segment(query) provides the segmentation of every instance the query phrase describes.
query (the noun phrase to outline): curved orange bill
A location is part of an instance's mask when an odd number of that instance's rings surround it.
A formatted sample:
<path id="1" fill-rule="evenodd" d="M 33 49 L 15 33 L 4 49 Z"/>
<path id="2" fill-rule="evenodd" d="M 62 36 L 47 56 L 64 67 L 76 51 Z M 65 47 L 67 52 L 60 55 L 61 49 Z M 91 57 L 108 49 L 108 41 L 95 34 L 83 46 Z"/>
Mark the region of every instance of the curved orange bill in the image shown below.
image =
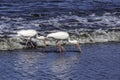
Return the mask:
<path id="1" fill-rule="evenodd" d="M 46 47 L 46 39 L 43 39 L 44 46 Z"/>
<path id="2" fill-rule="evenodd" d="M 78 43 L 76 44 L 81 54 L 82 51 L 80 45 L 80 43 Z"/>

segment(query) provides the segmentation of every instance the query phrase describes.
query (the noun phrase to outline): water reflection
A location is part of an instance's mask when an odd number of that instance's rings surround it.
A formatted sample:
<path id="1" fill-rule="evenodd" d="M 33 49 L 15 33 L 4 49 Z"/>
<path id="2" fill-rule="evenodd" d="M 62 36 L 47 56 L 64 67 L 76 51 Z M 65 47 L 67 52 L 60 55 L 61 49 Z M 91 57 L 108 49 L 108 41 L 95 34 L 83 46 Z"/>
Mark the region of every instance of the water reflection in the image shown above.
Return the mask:
<path id="1" fill-rule="evenodd" d="M 19 54 L 15 57 L 17 57 L 16 61 L 14 61 L 15 65 L 14 69 L 16 69 L 14 70 L 18 72 L 16 73 L 18 73 L 25 77 L 32 78 L 30 77 L 35 77 L 39 68 L 38 64 L 39 65 L 38 63 L 42 62 L 42 58 L 46 57 L 45 56 L 45 55 L 39 52 L 27 52 L 25 53 Z"/>
<path id="2" fill-rule="evenodd" d="M 35 50 L 21 51 L 17 52 L 13 51 L 0 52 L 0 80 L 111 80 L 111 76 L 112 78 L 112 80 L 119 80 L 119 76 L 120 66 L 119 62 L 120 60 L 120 55 L 119 53 L 120 47 L 119 43 L 115 43 L 113 44 L 109 43 L 104 43 L 102 44 L 93 44 L 95 45 L 90 44 L 86 44 L 85 47 L 83 45 L 83 54 L 81 55 L 80 56 L 79 52 L 74 52 L 70 51 L 71 49 L 69 48 L 69 52 L 66 52 L 66 54 L 60 54 L 56 52 L 46 51 L 49 53 L 47 54 L 41 53 L 40 50 Z M 75 50 L 75 49 L 76 48 L 72 49 Z"/>
<path id="3" fill-rule="evenodd" d="M 28 78 L 26 79 L 30 78 L 28 79 L 33 78 L 39 78 L 37 79 L 44 77 L 44 78 L 47 77 L 53 79 L 53 77 L 61 78 L 69 72 L 72 68 L 76 67 L 76 65 L 80 60 L 80 54 L 78 53 L 69 52 L 68 54 L 68 52 L 65 54 L 52 53 L 46 54 L 39 52 L 24 52 L 26 53 L 19 54 L 18 53 L 17 58 L 14 62 L 15 66 L 14 65 L 14 70 L 23 77 Z M 39 73 L 39 77 L 38 75 Z"/>
<path id="4" fill-rule="evenodd" d="M 60 55 L 55 59 L 57 60 L 54 60 L 51 64 L 51 69 L 50 67 L 51 70 L 57 77 L 62 78 L 63 78 L 64 75 L 65 77 L 66 73 L 69 73 L 73 67 L 76 67 L 76 63 L 78 63 L 80 59 L 80 55 L 81 54 L 77 53 L 72 54 L 74 53 L 68 53 L 66 54 Z"/>

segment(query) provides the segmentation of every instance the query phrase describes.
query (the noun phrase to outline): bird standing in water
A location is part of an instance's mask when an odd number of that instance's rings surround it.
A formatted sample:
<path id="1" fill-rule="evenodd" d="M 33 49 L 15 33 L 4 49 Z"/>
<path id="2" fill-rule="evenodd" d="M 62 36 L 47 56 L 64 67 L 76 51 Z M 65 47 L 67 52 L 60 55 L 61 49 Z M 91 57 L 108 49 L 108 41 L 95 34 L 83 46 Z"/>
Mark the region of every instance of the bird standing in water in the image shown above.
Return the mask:
<path id="1" fill-rule="evenodd" d="M 63 40 L 68 40 L 69 44 L 73 44 L 77 46 L 81 54 L 81 52 L 80 43 L 76 40 L 71 40 L 68 32 L 58 31 L 60 32 L 51 33 L 47 35 L 47 38 L 52 38 L 56 40 L 57 40 L 57 45 L 59 48 L 60 54 L 62 51 L 66 51 L 64 47 L 62 46 Z"/>
<path id="2" fill-rule="evenodd" d="M 31 44 L 34 49 L 34 46 L 31 40 L 33 38 L 39 39 L 43 40 L 44 46 L 46 46 L 46 40 L 44 36 L 38 36 L 38 32 L 36 30 L 30 29 L 28 30 L 21 30 L 17 32 L 17 36 L 27 38 L 27 40 L 26 45 L 27 47 L 29 40 Z"/>

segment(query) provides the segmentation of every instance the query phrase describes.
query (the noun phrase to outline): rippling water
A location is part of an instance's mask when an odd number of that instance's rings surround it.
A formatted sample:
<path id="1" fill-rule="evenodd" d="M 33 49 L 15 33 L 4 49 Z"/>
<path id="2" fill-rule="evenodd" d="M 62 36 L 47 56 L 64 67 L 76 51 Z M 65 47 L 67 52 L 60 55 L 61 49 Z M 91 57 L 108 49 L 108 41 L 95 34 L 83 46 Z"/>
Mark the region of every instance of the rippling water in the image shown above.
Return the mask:
<path id="1" fill-rule="evenodd" d="M 90 28 L 95 29 L 102 29 L 115 28 L 120 26 L 120 17 L 119 19 L 120 14 L 119 12 L 120 4 L 119 6 L 120 1 L 118 0 L 11 0 L 1 0 L 0 3 L 0 27 L 1 35 L 6 34 L 11 34 L 18 30 L 23 29 L 35 29 L 39 31 L 44 31 L 63 30 L 73 30 L 77 29 L 77 30 L 82 28 L 86 29 Z"/>
<path id="2" fill-rule="evenodd" d="M 66 54 L 61 54 L 61 55 L 57 53 L 55 48 L 46 48 L 48 49 L 44 52 L 43 53 L 40 49 L 34 50 L 30 50 L 6 51 L 1 51 L 0 54 L 0 80 L 43 80 L 119 80 L 120 78 L 120 52 L 120 44 L 118 43 L 107 43 L 105 44 L 90 44 L 82 45 L 83 50 L 81 55 L 77 50 L 77 49 L 71 46 L 67 47 L 66 45 L 67 50 Z"/>
<path id="3" fill-rule="evenodd" d="M 120 1 L 118 0 L 0 0 L 0 36 L 3 35 L 8 35 L 12 34 L 12 35 L 16 34 L 16 31 L 23 29 L 36 29 L 37 31 L 41 31 L 46 34 L 53 31 L 59 30 L 71 32 L 73 34 L 74 34 L 73 38 L 76 37 L 77 31 L 84 32 L 82 33 L 78 33 L 77 38 L 82 38 L 83 42 L 83 43 L 93 41 L 99 42 L 106 41 L 120 41 L 119 35 L 120 27 Z M 58 53 L 55 48 L 49 48 L 44 52 L 41 51 L 43 50 L 37 49 L 28 50 L 6 51 L 0 51 L 0 80 L 56 80 L 120 80 L 120 65 L 119 61 L 120 57 L 119 51 L 120 53 L 120 44 L 118 43 L 106 43 L 102 44 L 90 44 L 82 45 L 83 53 L 80 55 L 76 48 L 70 46 L 66 46 L 67 50 L 66 54 L 58 54 Z M 83 31 L 88 31 L 89 32 L 85 32 Z M 111 29 L 115 29 L 115 31 L 113 30 Z M 88 37 L 88 39 L 86 38 L 84 37 Z"/>

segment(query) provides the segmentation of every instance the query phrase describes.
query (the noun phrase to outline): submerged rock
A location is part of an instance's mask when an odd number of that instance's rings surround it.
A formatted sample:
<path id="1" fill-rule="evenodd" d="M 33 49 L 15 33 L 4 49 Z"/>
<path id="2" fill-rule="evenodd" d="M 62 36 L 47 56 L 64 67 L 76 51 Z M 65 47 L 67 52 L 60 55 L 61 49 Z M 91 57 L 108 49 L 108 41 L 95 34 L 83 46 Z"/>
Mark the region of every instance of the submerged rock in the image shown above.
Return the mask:
<path id="1" fill-rule="evenodd" d="M 102 19 L 97 17 L 93 18 L 88 18 L 88 22 L 93 22 L 102 21 Z"/>
<path id="2" fill-rule="evenodd" d="M 32 14 L 31 15 L 31 16 L 36 17 L 40 17 L 42 15 L 40 14 L 34 13 Z"/>

